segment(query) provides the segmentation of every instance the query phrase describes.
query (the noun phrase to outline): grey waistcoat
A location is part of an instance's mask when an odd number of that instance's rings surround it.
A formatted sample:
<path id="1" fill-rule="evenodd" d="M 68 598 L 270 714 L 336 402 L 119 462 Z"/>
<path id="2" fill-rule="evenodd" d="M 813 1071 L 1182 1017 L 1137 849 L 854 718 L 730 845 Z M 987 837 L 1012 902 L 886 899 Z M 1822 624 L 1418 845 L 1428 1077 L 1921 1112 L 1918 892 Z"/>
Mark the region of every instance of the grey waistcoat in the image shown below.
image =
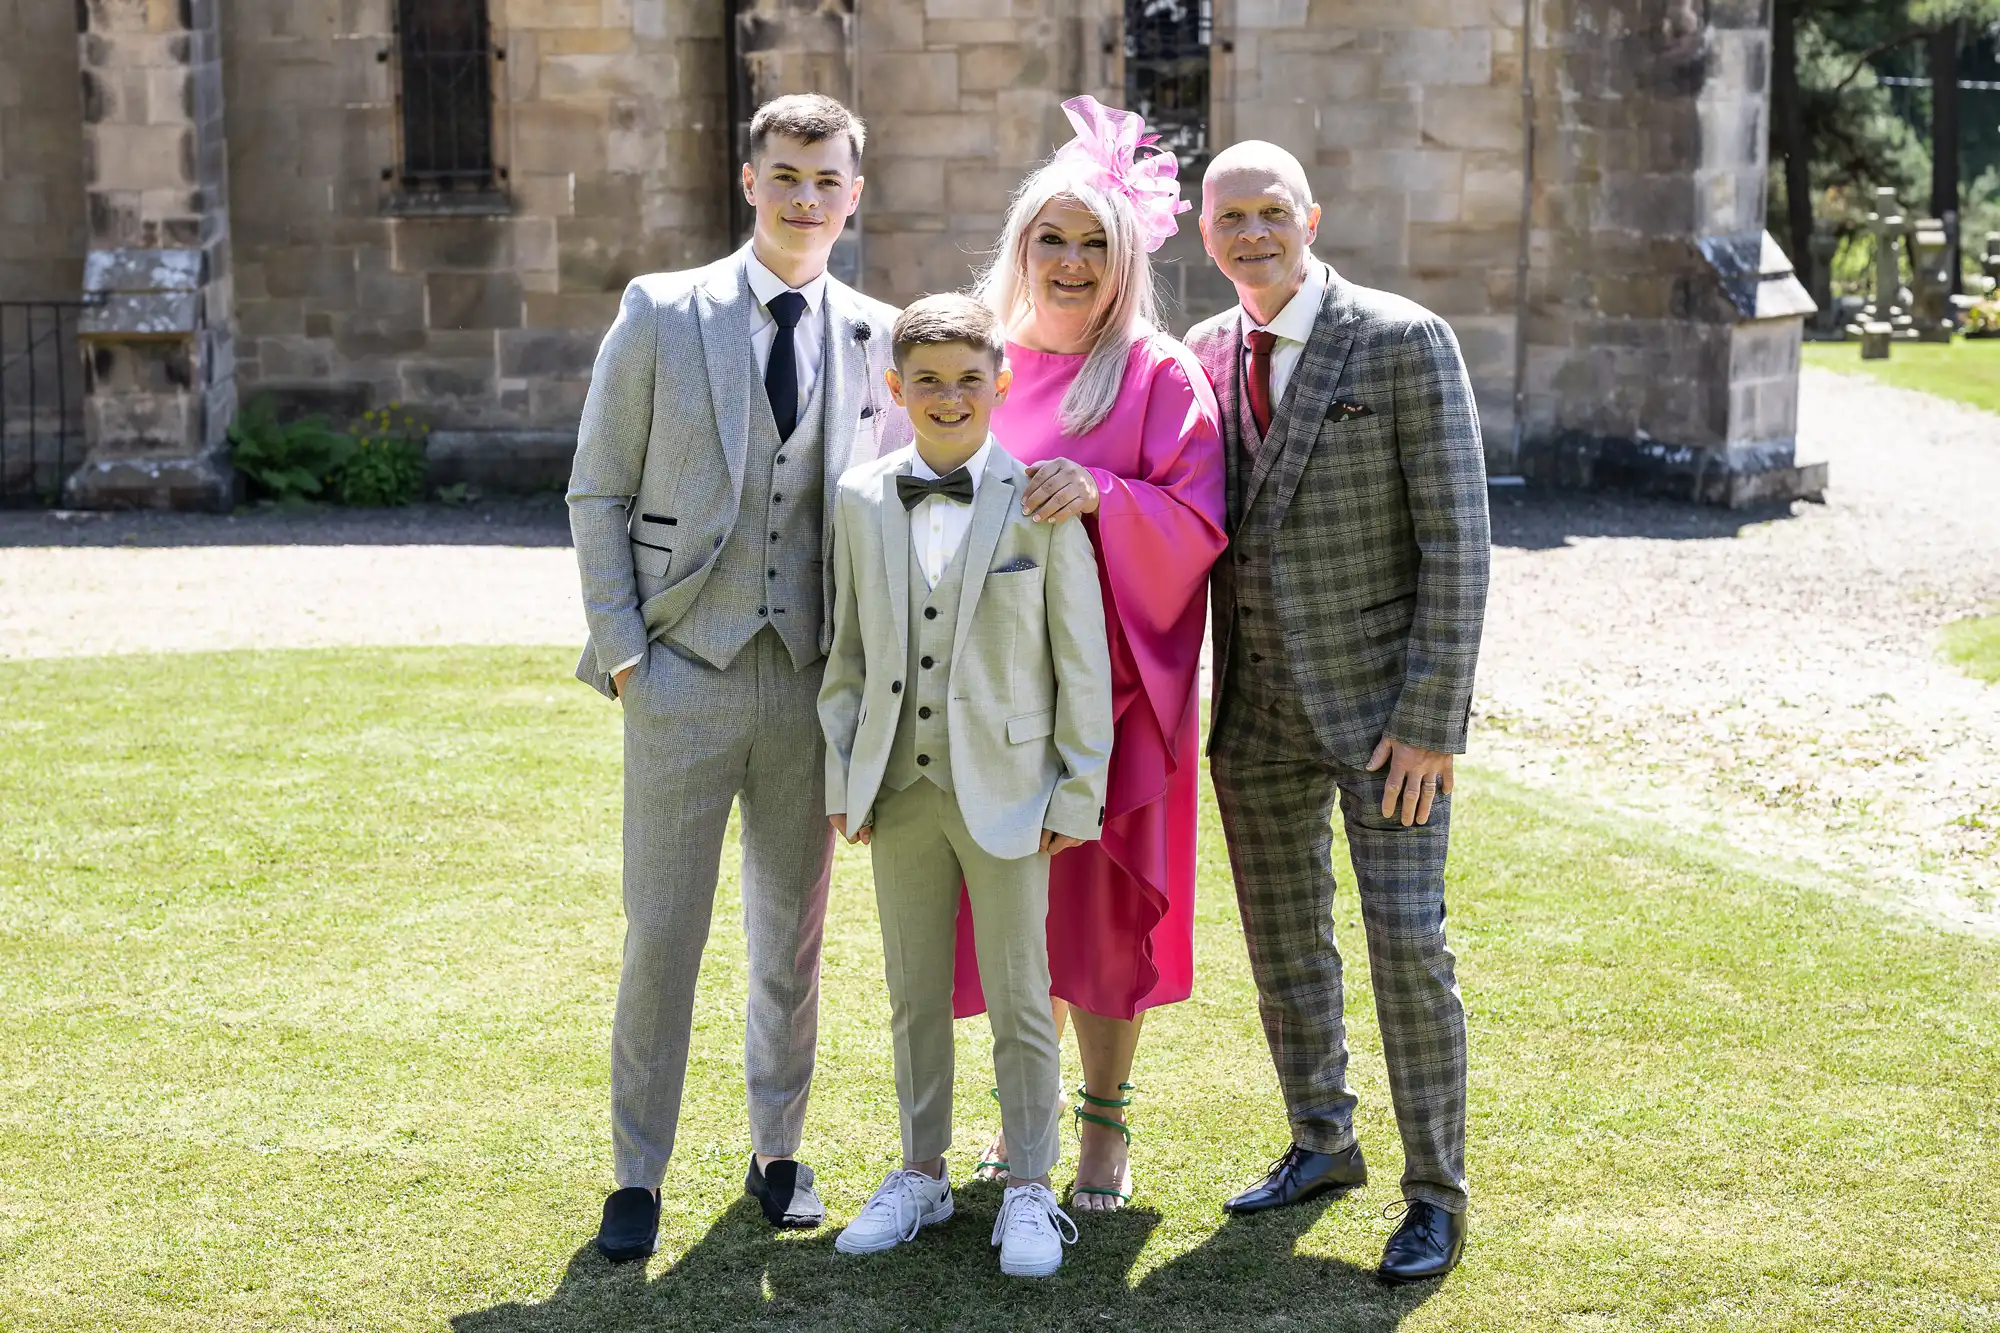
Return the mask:
<path id="1" fill-rule="evenodd" d="M 1271 691 L 1287 692 L 1291 690 L 1271 573 L 1274 510 L 1269 500 L 1274 488 L 1268 477 L 1251 512 L 1242 513 L 1242 496 L 1247 493 L 1260 450 L 1280 448 L 1283 440 L 1283 407 L 1274 412 L 1270 436 L 1260 441 L 1245 393 L 1237 394 L 1239 439 L 1258 445 L 1241 449 L 1231 470 L 1228 501 L 1231 513 L 1238 516 L 1226 558 L 1236 562 L 1233 568 L 1234 614 L 1230 634 L 1228 670 L 1240 681 L 1258 684 Z"/>
<path id="2" fill-rule="evenodd" d="M 914 535 L 908 552 L 910 599 L 910 642 L 904 679 L 911 684 L 903 703 L 882 784 L 890 790 L 904 790 L 920 778 L 928 778 L 944 791 L 952 792 L 947 707 L 950 689 L 951 654 L 963 583 L 964 540 L 934 589 L 926 590 L 923 569 L 914 549 Z"/>
<path id="3" fill-rule="evenodd" d="M 822 566 L 825 381 L 831 365 L 824 365 L 790 439 L 780 443 L 769 404 L 761 388 L 754 392 L 738 517 L 699 596 L 666 637 L 716 668 L 726 668 L 743 646 L 766 624 L 777 629 L 797 670 L 820 659 L 819 634 L 823 616 Z"/>

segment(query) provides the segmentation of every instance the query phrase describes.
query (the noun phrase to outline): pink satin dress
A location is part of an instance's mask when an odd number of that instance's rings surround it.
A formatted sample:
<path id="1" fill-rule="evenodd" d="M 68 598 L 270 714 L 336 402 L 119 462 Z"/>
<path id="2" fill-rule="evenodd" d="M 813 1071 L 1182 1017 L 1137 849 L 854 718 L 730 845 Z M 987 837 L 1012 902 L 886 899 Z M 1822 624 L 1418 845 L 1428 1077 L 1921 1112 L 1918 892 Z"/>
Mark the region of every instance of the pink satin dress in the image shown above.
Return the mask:
<path id="1" fill-rule="evenodd" d="M 1086 358 L 1007 346 L 1014 384 L 991 420 L 996 440 L 1025 465 L 1063 456 L 1091 470 L 1101 494 L 1099 511 L 1083 518 L 1098 558 L 1112 667 L 1115 729 L 1102 838 L 1058 855 L 1052 862 L 1047 935 L 1053 994 L 1092 1014 L 1129 1019 L 1145 1009 L 1186 999 L 1192 988 L 1199 745 L 1197 674 L 1204 629 L 1207 575 L 1226 545 L 1224 459 L 1215 394 L 1201 366 L 1179 341 L 1158 333 L 1134 344 L 1116 405 L 1102 423 L 1082 437 L 1065 436 L 1057 423 L 1059 405 Z M 985 1011 L 968 910 L 962 898 L 958 921 L 954 1009 L 959 1018 Z"/>

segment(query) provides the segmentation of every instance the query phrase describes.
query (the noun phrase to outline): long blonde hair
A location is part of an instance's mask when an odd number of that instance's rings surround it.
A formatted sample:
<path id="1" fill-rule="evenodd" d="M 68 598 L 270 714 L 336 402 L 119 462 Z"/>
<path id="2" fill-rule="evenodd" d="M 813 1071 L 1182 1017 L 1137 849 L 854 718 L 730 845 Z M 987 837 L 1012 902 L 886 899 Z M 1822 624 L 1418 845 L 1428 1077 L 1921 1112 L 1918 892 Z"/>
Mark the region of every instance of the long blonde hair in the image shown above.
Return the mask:
<path id="1" fill-rule="evenodd" d="M 996 254 L 975 289 L 1010 331 L 1024 320 L 1033 306 L 1027 271 L 1027 247 L 1035 219 L 1052 199 L 1071 199 L 1092 213 L 1104 229 L 1107 243 L 1103 276 L 1085 333 L 1089 346 L 1084 365 L 1065 394 L 1057 416 L 1061 430 L 1072 437 L 1090 432 L 1108 416 L 1118 396 L 1132 345 L 1159 327 L 1158 302 L 1150 261 L 1133 209 L 1123 194 L 1099 189 L 1071 164 L 1051 161 L 1029 176 L 1015 192 Z"/>

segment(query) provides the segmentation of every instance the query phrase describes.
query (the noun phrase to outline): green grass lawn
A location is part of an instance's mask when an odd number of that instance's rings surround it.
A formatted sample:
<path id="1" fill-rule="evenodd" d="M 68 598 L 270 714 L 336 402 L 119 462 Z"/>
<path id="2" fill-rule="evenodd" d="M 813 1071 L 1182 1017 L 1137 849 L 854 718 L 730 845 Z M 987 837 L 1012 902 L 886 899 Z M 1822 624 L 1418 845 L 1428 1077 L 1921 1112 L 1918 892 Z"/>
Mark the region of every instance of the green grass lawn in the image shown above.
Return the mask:
<path id="1" fill-rule="evenodd" d="M 1944 650 L 1947 658 L 1974 676 L 1990 682 L 2000 683 L 2000 616 L 1963 619 L 1947 625 L 1943 633 Z"/>
<path id="2" fill-rule="evenodd" d="M 1958 339 L 1947 345 L 1897 341 L 1893 343 L 1889 360 L 1862 361 L 1858 339 L 1844 342 L 1807 342 L 1803 349 L 1805 364 L 1843 372 L 1869 375 L 1891 385 L 1931 393 L 2000 414 L 2000 338 Z"/>
<path id="3" fill-rule="evenodd" d="M 0 1327 L 12 1333 L 107 1330 L 1181 1330 L 1990 1330 L 2000 1324 L 2000 944 L 1945 934 L 1716 859 L 1669 837 L 1570 815 L 1548 797 L 1469 774 L 1456 813 L 1451 922 L 1472 1026 L 1473 1244 L 1445 1284 L 1388 1293 L 1371 1281 L 1400 1167 L 1352 897 L 1341 902 L 1370 1187 L 1342 1203 L 1223 1225 L 1218 1204 L 1284 1147 L 1286 1132 L 1246 973 L 1222 847 L 1207 809 L 1196 999 L 1154 1015 L 1140 1060 L 1136 1207 L 1090 1221 L 1061 1276 L 1039 1285 L 1000 1278 L 988 1246 L 993 1188 L 962 1188 L 959 1219 L 871 1262 L 835 1255 L 833 1233 L 772 1235 L 741 1198 L 743 950 L 734 882 L 725 882 L 707 960 L 686 1111 L 656 1261 L 612 1271 L 589 1247 L 608 1174 L 607 1043 L 620 943 L 616 709 L 571 681 L 560 650 L 426 650 L 160 657 L 0 664 Z M 850 1217 L 898 1153 L 885 1002 L 865 859 L 843 850 L 829 920 L 821 1062 L 806 1144 L 836 1222 Z M 994 1128 L 983 1023 L 961 1025 L 959 1171 Z"/>

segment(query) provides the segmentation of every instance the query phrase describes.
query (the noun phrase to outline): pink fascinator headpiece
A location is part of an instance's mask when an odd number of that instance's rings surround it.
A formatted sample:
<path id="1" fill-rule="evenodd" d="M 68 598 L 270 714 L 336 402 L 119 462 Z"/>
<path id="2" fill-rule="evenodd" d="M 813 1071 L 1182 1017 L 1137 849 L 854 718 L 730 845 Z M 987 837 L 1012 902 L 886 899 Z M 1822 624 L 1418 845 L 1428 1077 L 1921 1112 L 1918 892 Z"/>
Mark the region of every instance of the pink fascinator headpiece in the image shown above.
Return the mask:
<path id="1" fill-rule="evenodd" d="M 1155 147 L 1159 136 L 1146 134 L 1142 116 L 1102 104 L 1085 94 L 1061 103 L 1076 132 L 1076 137 L 1056 152 L 1054 159 L 1081 169 L 1087 182 L 1099 189 L 1123 194 L 1133 207 L 1147 252 L 1152 252 L 1178 231 L 1177 214 L 1190 210 L 1193 204 L 1180 198 L 1177 160 L 1172 153 Z"/>

